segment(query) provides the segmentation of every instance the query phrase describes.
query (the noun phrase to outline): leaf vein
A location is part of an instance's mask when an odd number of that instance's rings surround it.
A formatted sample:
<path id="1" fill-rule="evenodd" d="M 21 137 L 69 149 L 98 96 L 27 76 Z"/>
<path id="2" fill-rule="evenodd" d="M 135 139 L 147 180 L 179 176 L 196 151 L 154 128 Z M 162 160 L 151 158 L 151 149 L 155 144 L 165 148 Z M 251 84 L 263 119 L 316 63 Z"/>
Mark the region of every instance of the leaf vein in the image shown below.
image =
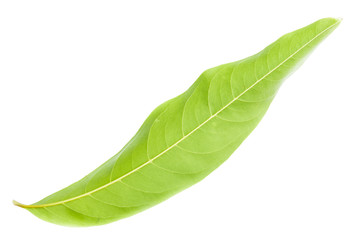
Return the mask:
<path id="1" fill-rule="evenodd" d="M 227 104 L 195 128 L 172 145 L 161 152 L 157 155 L 150 159 L 146 162 L 140 165 L 136 168 L 130 171 L 116 179 L 102 186 L 83 194 L 71 198 L 56 202 L 37 205 L 22 205 L 22 207 L 29 208 L 36 208 L 53 206 L 66 203 L 72 201 L 85 197 L 93 193 L 101 190 L 115 183 L 120 181 L 135 172 L 149 164 L 150 164 L 155 160 L 165 154 L 174 147 L 183 141 L 192 134 L 208 122 L 215 117 L 230 105 L 246 93 L 269 75 L 280 67 L 285 63 L 292 58 L 299 52 L 320 36 L 327 31 L 339 23 L 337 22 L 334 23 L 319 33 L 307 42 L 275 67 L 255 82 Z"/>

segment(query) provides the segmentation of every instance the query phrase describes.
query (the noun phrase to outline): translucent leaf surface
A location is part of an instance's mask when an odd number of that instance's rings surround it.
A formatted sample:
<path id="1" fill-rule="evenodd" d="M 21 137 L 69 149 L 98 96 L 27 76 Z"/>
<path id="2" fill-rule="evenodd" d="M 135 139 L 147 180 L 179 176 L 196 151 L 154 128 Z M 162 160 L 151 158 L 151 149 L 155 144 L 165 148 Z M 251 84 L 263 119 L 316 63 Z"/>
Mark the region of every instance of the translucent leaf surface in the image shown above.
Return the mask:
<path id="1" fill-rule="evenodd" d="M 327 17 L 294 32 L 286 34 L 257 54 L 242 60 L 222 65 L 205 71 L 186 92 L 164 103 L 155 109 L 145 121 L 136 134 L 122 150 L 98 168 L 79 181 L 31 205 L 26 205 L 15 202 L 16 205 L 26 208 L 41 219 L 57 224 L 75 226 L 88 226 L 105 224 L 134 214 L 155 205 L 201 180 L 225 161 L 238 147 L 256 126 L 264 115 L 284 79 L 296 69 L 316 46 L 336 28 L 340 20 Z"/>

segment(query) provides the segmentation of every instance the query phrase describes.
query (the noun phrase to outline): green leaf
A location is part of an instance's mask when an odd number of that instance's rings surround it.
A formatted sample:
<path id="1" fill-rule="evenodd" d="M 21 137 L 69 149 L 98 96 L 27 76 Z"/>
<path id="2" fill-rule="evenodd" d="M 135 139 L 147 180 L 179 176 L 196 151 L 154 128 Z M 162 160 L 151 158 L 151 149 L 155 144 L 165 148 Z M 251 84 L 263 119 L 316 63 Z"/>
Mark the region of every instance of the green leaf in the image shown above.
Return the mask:
<path id="1" fill-rule="evenodd" d="M 41 219 L 57 224 L 75 226 L 88 226 L 105 224 L 132 215 L 157 204 L 201 180 L 225 161 L 238 147 L 256 126 L 264 115 L 284 79 L 292 73 L 304 60 L 314 48 L 336 28 L 341 20 L 332 18 L 325 18 L 296 31 L 286 34 L 257 54 L 242 60 L 218 66 L 205 71 L 186 92 L 162 104 L 152 112 L 135 135 L 120 152 L 81 180 L 31 205 L 26 205 L 14 202 L 18 206 L 25 208 Z"/>

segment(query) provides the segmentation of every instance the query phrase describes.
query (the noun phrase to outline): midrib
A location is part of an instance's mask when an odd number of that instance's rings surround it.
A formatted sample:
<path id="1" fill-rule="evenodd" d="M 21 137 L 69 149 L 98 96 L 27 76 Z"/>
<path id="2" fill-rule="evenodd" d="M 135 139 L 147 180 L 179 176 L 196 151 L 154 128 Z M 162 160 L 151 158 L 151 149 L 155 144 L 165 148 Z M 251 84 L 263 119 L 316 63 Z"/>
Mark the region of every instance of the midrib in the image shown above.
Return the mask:
<path id="1" fill-rule="evenodd" d="M 72 198 L 64 200 L 51 203 L 42 204 L 36 205 L 25 205 L 14 201 L 14 204 L 24 208 L 36 208 L 49 207 L 67 203 L 90 195 L 107 187 L 115 183 L 120 181 L 135 172 L 149 164 L 158 158 L 189 137 L 189 136 L 200 128 L 220 113 L 230 105 L 237 100 L 247 92 L 272 73 L 280 67 L 300 51 L 320 36 L 339 22 L 339 20 L 327 28 L 319 33 L 296 51 L 267 73 L 236 97 L 227 104 L 222 108 L 212 115 L 206 120 L 197 127 L 173 144 L 163 151 L 151 159 L 120 177 L 102 186 L 90 191 Z"/>

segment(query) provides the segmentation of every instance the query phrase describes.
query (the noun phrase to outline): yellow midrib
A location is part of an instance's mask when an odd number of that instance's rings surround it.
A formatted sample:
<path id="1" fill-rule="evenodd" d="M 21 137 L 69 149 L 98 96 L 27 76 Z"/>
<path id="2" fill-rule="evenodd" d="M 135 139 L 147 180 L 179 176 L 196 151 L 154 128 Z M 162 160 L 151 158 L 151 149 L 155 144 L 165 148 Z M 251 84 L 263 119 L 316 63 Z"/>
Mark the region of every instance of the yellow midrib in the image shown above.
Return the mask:
<path id="1" fill-rule="evenodd" d="M 220 113 L 235 101 L 238 99 L 273 72 L 276 70 L 291 58 L 308 45 L 320 36 L 325 32 L 333 27 L 341 21 L 339 18 L 335 23 L 331 25 L 327 28 L 319 33 L 305 44 L 288 57 L 275 67 L 249 87 L 222 108 L 212 115 L 206 120 L 197 127 L 173 144 L 163 151 L 156 156 L 134 169 L 120 177 L 100 187 L 88 192 L 75 197 L 60 201 L 51 203 L 36 205 L 28 205 L 22 204 L 16 201 L 13 201 L 14 205 L 16 205 L 25 208 L 38 208 L 55 206 L 79 199 L 83 197 L 88 196 L 109 186 L 115 183 L 120 181 L 138 170 L 149 164 L 170 150 L 178 144 L 184 140 L 201 127 L 209 121 Z"/>

